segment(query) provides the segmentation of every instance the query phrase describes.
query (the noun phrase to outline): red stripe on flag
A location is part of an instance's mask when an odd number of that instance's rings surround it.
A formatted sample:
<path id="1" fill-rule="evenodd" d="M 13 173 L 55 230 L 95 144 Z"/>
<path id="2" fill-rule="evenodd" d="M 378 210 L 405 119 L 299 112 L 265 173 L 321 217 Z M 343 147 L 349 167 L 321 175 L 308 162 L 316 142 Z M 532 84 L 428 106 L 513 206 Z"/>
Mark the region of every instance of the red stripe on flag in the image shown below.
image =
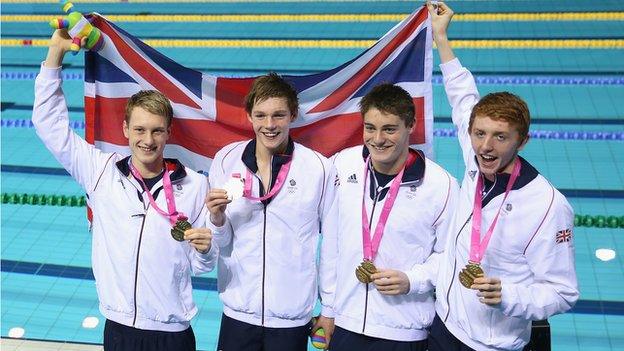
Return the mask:
<path id="1" fill-rule="evenodd" d="M 428 12 L 423 8 L 413 20 L 374 57 L 358 72 L 352 78 L 348 80 L 339 88 L 331 94 L 315 107 L 308 112 L 315 113 L 331 110 L 350 98 L 371 76 L 388 57 L 426 20 Z"/>
<path id="2" fill-rule="evenodd" d="M 415 107 L 415 119 L 416 127 L 414 131 L 410 137 L 410 144 L 425 144 L 426 140 L 425 133 L 425 116 L 424 107 L 425 97 L 417 97 L 412 99 Z"/>
<path id="3" fill-rule="evenodd" d="M 125 113 L 125 106 L 128 98 L 108 98 L 99 97 L 95 98 L 85 98 L 87 105 L 84 111 L 89 111 L 87 115 L 92 113 L 99 118 L 93 120 L 92 127 L 87 119 L 86 129 L 92 128 L 93 137 L 93 141 L 102 141 L 113 144 L 127 146 L 128 141 L 123 134 L 122 130 Z M 88 138 L 87 141 L 92 142 Z M 90 103 L 88 100 L 92 100 Z"/>
<path id="4" fill-rule="evenodd" d="M 150 63 L 145 60 L 119 36 L 116 30 L 112 28 L 106 20 L 102 20 L 99 16 L 95 16 L 96 20 L 97 26 L 101 31 L 108 35 L 123 58 L 141 77 L 147 81 L 157 90 L 164 94 L 173 102 L 183 104 L 190 107 L 200 109 L 200 107 L 172 82 L 165 76 L 161 73 Z"/>
<path id="5" fill-rule="evenodd" d="M 94 126 L 96 118 L 95 115 L 95 99 L 91 97 L 86 96 L 84 97 L 85 105 L 85 140 L 89 143 L 93 145 L 95 140 L 94 137 Z"/>
<path id="6" fill-rule="evenodd" d="M 180 119 L 176 119 L 172 127 L 172 133 L 170 143 L 179 145 L 195 153 L 211 158 L 224 146 L 233 142 L 250 139 L 254 137 L 250 123 L 247 129 L 241 129 L 231 128 L 217 122 L 202 120 Z"/>
<path id="7" fill-rule="evenodd" d="M 222 78 L 218 77 L 216 85 L 216 111 L 217 121 L 233 128 L 250 128 L 250 126 L 244 106 L 244 98 L 251 88 L 254 78 Z"/>
<path id="8" fill-rule="evenodd" d="M 294 140 L 328 157 L 332 155 L 338 151 L 351 146 L 362 144 L 363 126 L 362 119 L 360 113 L 355 113 L 345 114 L 326 118 L 307 126 L 291 129 L 290 134 Z"/>

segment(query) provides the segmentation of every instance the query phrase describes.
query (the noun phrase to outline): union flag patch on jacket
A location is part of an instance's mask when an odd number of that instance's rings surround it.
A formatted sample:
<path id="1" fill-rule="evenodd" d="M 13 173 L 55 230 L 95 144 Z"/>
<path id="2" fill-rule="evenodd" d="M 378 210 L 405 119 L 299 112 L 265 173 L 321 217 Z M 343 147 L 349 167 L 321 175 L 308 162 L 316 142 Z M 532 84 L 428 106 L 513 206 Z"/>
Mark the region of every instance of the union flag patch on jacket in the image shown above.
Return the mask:
<path id="1" fill-rule="evenodd" d="M 563 229 L 565 230 L 558 231 L 556 234 L 556 243 L 559 243 L 568 242 L 571 240 L 572 236 L 572 231 L 569 229 Z"/>

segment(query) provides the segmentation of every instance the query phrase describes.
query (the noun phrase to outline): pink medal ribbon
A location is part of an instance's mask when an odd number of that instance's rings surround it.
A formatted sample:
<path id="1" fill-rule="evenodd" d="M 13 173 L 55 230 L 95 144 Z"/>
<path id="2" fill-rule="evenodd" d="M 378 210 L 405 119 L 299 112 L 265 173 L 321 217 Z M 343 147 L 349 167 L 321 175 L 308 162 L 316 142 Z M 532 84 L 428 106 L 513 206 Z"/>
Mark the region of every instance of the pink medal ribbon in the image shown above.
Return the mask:
<path id="1" fill-rule="evenodd" d="M 286 163 L 281 166 L 277 176 L 276 181 L 274 185 L 268 193 L 261 197 L 256 197 L 252 196 L 253 177 L 251 171 L 247 168 L 244 183 L 243 197 L 256 201 L 263 201 L 272 197 L 278 193 L 282 187 L 286 180 L 292 161 L 292 155 L 290 160 Z"/>
<path id="2" fill-rule="evenodd" d="M 469 262 L 475 264 L 480 264 L 493 232 L 503 205 L 508 195 L 519 175 L 521 167 L 521 163 L 519 159 L 516 159 L 513 170 L 508 181 L 504 197 L 494 219 L 482 240 L 480 240 L 482 215 L 483 178 L 482 174 L 479 174 L 477 182 L 474 201 L 472 227 L 470 253 L 469 254 Z"/>
<path id="3" fill-rule="evenodd" d="M 411 165 L 416 157 L 410 152 L 404 165 L 400 172 L 394 177 L 387 195 L 387 198 L 384 204 L 377 224 L 375 228 L 374 236 L 371 241 L 370 232 L 369 221 L 365 203 L 367 191 L 367 182 L 369 171 L 370 156 L 367 158 L 365 166 L 364 184 L 364 188 L 362 200 L 362 229 L 363 247 L 364 259 L 372 262 L 377 253 L 390 212 L 397 197 L 402 179 L 406 166 Z"/>
<path id="4" fill-rule="evenodd" d="M 158 207 L 151 193 L 148 189 L 139 171 L 135 168 L 130 159 L 129 161 L 130 169 L 134 177 L 140 181 L 144 190 L 147 194 L 151 205 L 158 213 L 168 218 L 172 226 L 175 226 L 177 219 L 184 220 L 188 218 L 182 213 L 177 213 L 175 202 L 169 171 L 165 168 L 163 175 L 163 188 L 167 205 L 168 213 Z"/>

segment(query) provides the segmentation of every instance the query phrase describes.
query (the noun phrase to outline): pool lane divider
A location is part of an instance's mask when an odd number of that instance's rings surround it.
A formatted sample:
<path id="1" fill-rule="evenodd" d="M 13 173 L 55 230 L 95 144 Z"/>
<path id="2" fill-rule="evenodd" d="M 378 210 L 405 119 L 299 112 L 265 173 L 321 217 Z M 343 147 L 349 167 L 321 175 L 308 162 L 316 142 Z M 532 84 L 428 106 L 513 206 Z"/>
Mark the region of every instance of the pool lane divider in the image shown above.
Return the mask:
<path id="1" fill-rule="evenodd" d="M 484 75 L 482 76 L 475 76 L 476 83 L 479 85 L 485 84 L 500 85 L 571 85 L 594 86 L 624 85 L 624 76 L 503 76 L 499 75 L 493 76 Z M 7 71 L 5 70 L 0 73 L 1 80 L 34 80 L 39 72 L 35 71 Z M 83 72 L 62 72 L 62 79 L 65 81 L 76 81 L 74 80 L 84 81 L 84 76 Z M 443 80 L 441 75 L 437 74 L 432 77 L 432 84 L 443 85 Z M 224 75 L 224 77 L 230 77 L 237 78 L 250 76 L 246 74 L 233 74 L 231 75 Z"/>
<path id="2" fill-rule="evenodd" d="M 18 193 L 13 193 L 3 192 L 0 196 L 2 204 L 23 205 L 55 206 L 72 207 L 82 207 L 86 206 L 86 200 L 85 196 L 68 195 L 48 194 Z M 576 227 L 617 228 L 624 228 L 624 216 L 586 215 L 575 214 L 574 223 Z"/>
<path id="3" fill-rule="evenodd" d="M 269 22 L 286 23 L 290 22 L 301 23 L 307 22 L 338 23 L 400 22 L 407 17 L 408 13 L 396 13 L 392 14 L 202 14 L 136 14 L 106 15 L 107 19 L 114 22 L 139 23 L 174 23 L 178 22 L 185 23 L 195 22 L 206 23 L 264 23 Z M 567 12 L 545 13 L 520 13 L 481 13 L 459 14 L 454 15 L 453 20 L 455 22 L 538 22 L 568 21 L 624 21 L 624 12 Z M 12 14 L 0 16 L 1 22 L 33 23 L 48 22 L 53 15 Z"/>

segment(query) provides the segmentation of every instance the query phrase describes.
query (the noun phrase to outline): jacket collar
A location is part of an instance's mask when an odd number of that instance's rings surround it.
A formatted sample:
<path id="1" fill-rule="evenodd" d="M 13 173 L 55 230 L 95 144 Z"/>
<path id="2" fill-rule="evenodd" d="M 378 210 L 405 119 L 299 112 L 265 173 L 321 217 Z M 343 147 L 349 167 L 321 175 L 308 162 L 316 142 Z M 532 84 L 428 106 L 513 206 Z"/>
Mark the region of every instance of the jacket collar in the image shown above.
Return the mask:
<path id="1" fill-rule="evenodd" d="M 276 154 L 272 156 L 271 177 L 271 188 L 275 183 L 279 172 L 282 165 L 283 165 L 292 159 L 294 150 L 294 142 L 290 137 L 285 152 L 282 154 Z M 242 154 L 241 159 L 244 164 L 252 173 L 256 173 L 258 169 L 257 161 L 255 152 L 257 140 L 253 138 L 245 147 Z M 260 195 L 264 196 L 264 187 L 260 185 Z M 272 200 L 270 199 L 264 200 L 263 203 L 267 204 Z"/>
<path id="2" fill-rule="evenodd" d="M 243 162 L 248 169 L 254 173 L 256 173 L 258 170 L 257 162 L 255 152 L 257 140 L 253 138 L 245 147 L 241 158 Z M 289 138 L 286 150 L 283 154 L 277 154 L 273 156 L 272 160 L 272 164 L 273 176 L 276 177 L 279 170 L 281 166 L 289 161 L 292 157 L 294 149 L 294 143 L 291 138 Z"/>
<path id="3" fill-rule="evenodd" d="M 512 190 L 516 190 L 521 189 L 537 177 L 539 173 L 530 163 L 520 156 L 517 156 L 521 163 L 521 169 L 518 177 L 512 187 Z M 508 173 L 496 173 L 494 184 L 492 188 L 482 200 L 482 207 L 485 207 L 488 202 L 497 196 L 505 193 L 507 183 L 511 175 Z M 478 162 L 475 155 L 475 160 L 478 168 Z"/>
<path id="4" fill-rule="evenodd" d="M 402 179 L 402 183 L 415 182 L 421 182 L 424 177 L 425 171 L 425 158 L 424 153 L 420 150 L 410 149 L 409 152 L 416 156 L 415 161 L 405 169 Z M 362 148 L 362 156 L 365 162 L 370 154 L 368 148 L 364 145 Z M 371 162 L 370 167 L 372 173 L 372 164 Z"/>
<path id="5" fill-rule="evenodd" d="M 164 160 L 167 170 L 171 171 L 170 178 L 172 182 L 179 180 L 185 177 L 187 173 L 184 166 L 176 159 L 165 158 Z M 129 164 L 130 156 L 126 157 L 116 163 L 118 170 L 126 177 L 130 176 L 130 169 Z"/>
<path id="6" fill-rule="evenodd" d="M 422 184 L 425 172 L 425 157 L 422 151 L 409 148 L 409 152 L 415 155 L 416 157 L 413 163 L 407 166 L 403 174 L 401 181 L 401 185 L 408 183 L 418 186 Z M 369 183 L 369 195 L 372 200 L 376 198 L 380 201 L 384 199 L 389 190 L 391 182 L 387 184 L 382 189 L 378 189 L 372 163 L 370 163 L 368 172 L 371 180 Z M 364 144 L 362 147 L 362 156 L 365 163 L 370 154 L 368 149 Z"/>

